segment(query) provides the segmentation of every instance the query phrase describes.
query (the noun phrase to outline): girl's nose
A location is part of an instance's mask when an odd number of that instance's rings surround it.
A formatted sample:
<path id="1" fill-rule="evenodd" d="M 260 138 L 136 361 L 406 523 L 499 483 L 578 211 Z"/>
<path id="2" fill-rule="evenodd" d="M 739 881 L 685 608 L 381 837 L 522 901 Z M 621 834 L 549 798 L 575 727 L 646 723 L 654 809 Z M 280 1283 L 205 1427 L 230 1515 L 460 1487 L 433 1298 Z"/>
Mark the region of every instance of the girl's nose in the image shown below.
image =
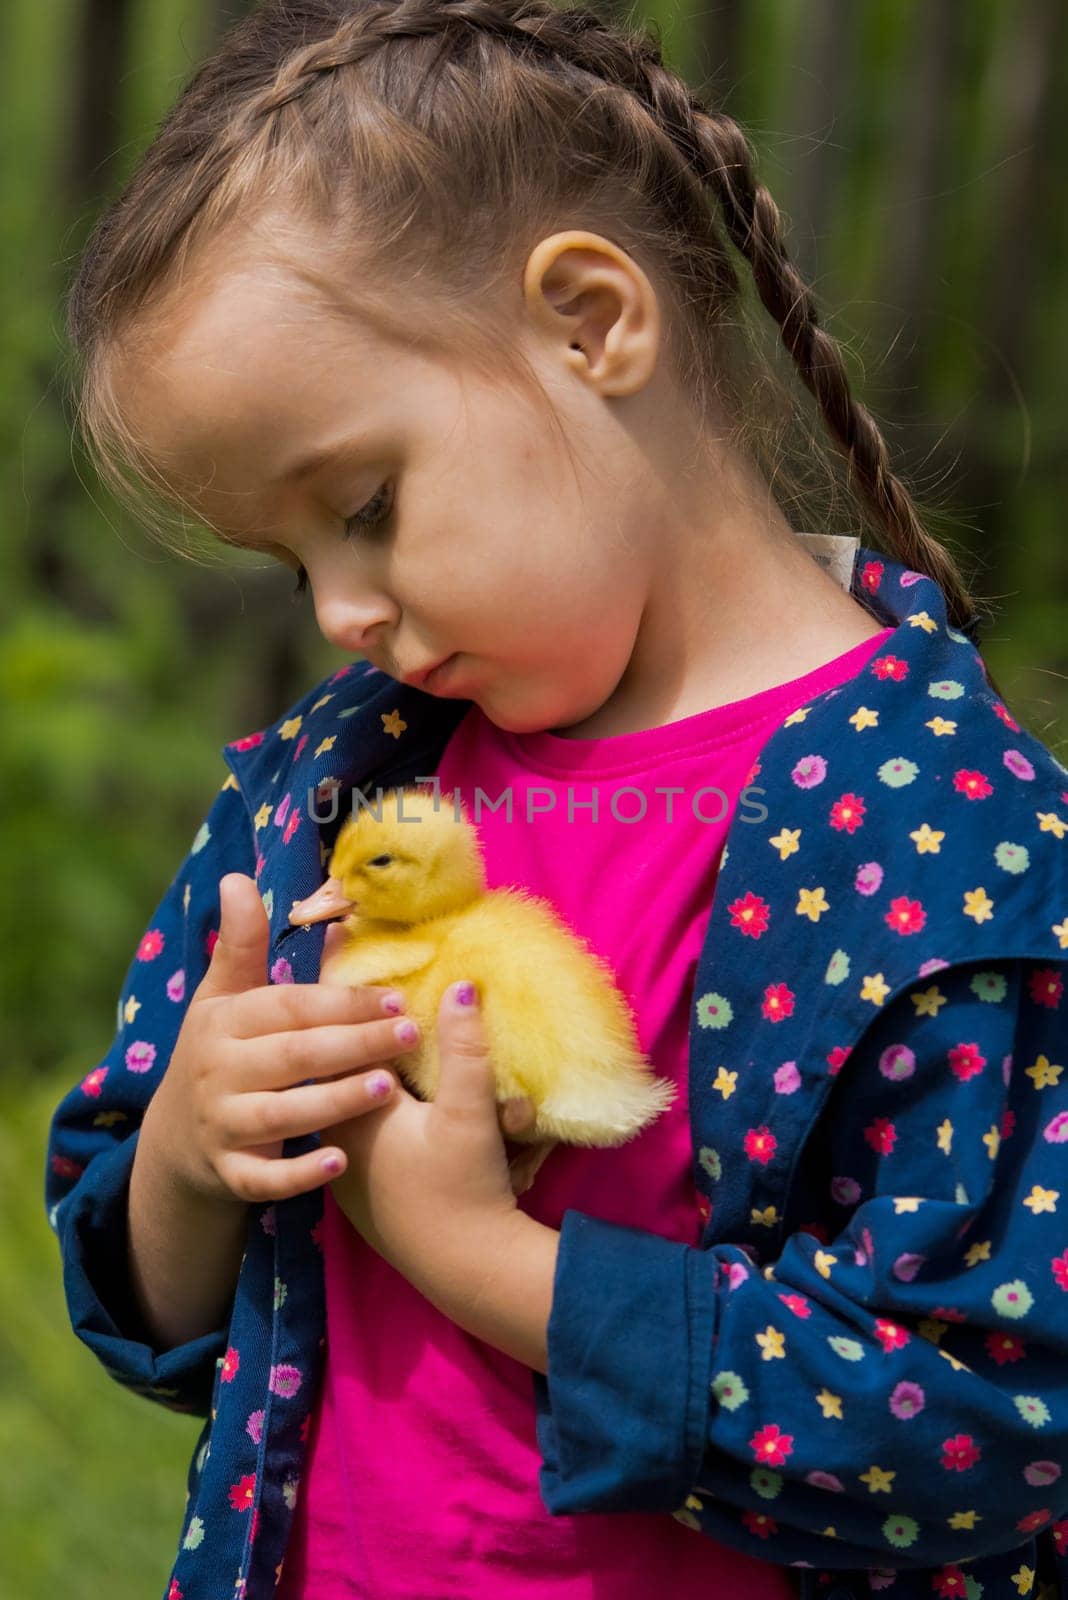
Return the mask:
<path id="1" fill-rule="evenodd" d="M 342 593 L 328 593 L 316 596 L 315 604 L 317 623 L 325 640 L 349 654 L 374 654 L 381 640 L 395 630 L 398 619 L 397 607 L 383 595 L 356 597 Z"/>

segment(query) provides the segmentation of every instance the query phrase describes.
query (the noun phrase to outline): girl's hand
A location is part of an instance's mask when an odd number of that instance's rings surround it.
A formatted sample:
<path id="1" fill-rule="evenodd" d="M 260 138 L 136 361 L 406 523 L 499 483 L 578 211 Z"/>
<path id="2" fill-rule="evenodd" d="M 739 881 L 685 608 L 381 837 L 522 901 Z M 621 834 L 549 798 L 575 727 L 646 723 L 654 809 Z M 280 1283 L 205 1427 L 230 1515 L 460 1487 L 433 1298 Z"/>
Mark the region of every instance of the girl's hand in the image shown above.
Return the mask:
<path id="1" fill-rule="evenodd" d="M 396 1038 L 397 1017 L 383 1013 L 384 988 L 345 989 L 316 984 L 266 984 L 269 925 L 254 879 L 232 872 L 220 881 L 221 925 L 209 968 L 190 1003 L 169 1065 L 145 1112 L 140 1137 L 154 1142 L 157 1155 L 186 1189 L 212 1199 L 257 1203 L 291 1197 L 329 1181 L 323 1161 L 333 1154 L 344 1169 L 344 1153 L 326 1146 L 295 1157 L 281 1158 L 282 1141 L 340 1122 L 347 1126 L 383 1102 L 371 1093 L 368 1069 L 413 1047 Z"/>
<path id="2" fill-rule="evenodd" d="M 330 1184 L 337 1204 L 368 1243 L 435 1303 L 448 1304 L 459 1290 L 477 1294 L 478 1283 L 492 1271 L 510 1235 L 517 1207 L 495 1097 L 495 1081 L 477 1006 L 456 1004 L 456 984 L 445 991 L 438 1014 L 439 1082 L 433 1102 L 419 1101 L 400 1083 L 380 1115 L 329 1128 L 322 1136 L 345 1151 L 348 1169 Z M 527 1100 L 519 1107 L 532 1110 Z"/>

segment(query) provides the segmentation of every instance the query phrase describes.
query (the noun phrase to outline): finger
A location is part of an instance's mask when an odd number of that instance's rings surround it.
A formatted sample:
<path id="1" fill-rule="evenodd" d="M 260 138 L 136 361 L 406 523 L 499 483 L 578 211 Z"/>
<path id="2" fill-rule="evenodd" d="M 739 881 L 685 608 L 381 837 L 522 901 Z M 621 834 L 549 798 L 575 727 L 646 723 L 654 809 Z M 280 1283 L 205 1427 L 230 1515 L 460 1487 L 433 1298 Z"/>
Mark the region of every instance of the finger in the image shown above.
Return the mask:
<path id="1" fill-rule="evenodd" d="M 354 1025 L 328 1025 L 263 1036 L 254 1040 L 240 1041 L 236 1051 L 237 1059 L 227 1081 L 233 1092 L 281 1090 L 310 1080 L 327 1080 L 391 1061 L 418 1047 L 419 1032 L 411 1018 L 381 1020 Z M 416 1036 L 412 1039 L 404 1030 L 416 1027 Z"/>
<path id="2" fill-rule="evenodd" d="M 401 991 L 383 986 L 344 987 L 321 984 L 281 984 L 266 986 L 235 997 L 231 1012 L 230 1036 L 237 1039 L 263 1039 L 267 1034 L 328 1025 L 350 1025 L 369 1022 L 385 1015 L 398 1016 L 404 1010 L 404 997 Z M 384 1003 L 390 995 L 397 997 L 394 1006 L 388 1008 Z"/>
<path id="3" fill-rule="evenodd" d="M 251 877 L 237 872 L 224 874 L 219 883 L 220 926 L 207 971 L 198 988 L 198 998 L 238 994 L 266 984 L 269 937 L 269 923 L 258 888 Z"/>
<path id="4" fill-rule="evenodd" d="M 234 1150 L 250 1154 L 250 1148 L 312 1133 L 348 1120 L 389 1102 L 396 1089 L 396 1079 L 391 1072 L 377 1068 L 374 1072 L 360 1073 L 312 1085 L 303 1085 L 283 1091 L 242 1094 L 233 1097 L 223 1115 L 223 1137 Z M 375 1092 L 379 1080 L 386 1085 L 386 1093 Z"/>
<path id="5" fill-rule="evenodd" d="M 277 1201 L 308 1192 L 332 1180 L 345 1170 L 348 1158 L 337 1146 L 327 1146 L 293 1157 L 271 1158 L 243 1151 L 229 1153 L 219 1160 L 219 1174 L 235 1196 L 250 1203 Z M 336 1160 L 337 1167 L 329 1170 L 326 1164 L 332 1158 Z"/>
<path id="6" fill-rule="evenodd" d="M 347 942 L 348 935 L 343 922 L 335 921 L 327 924 L 325 932 L 321 958 L 321 967 L 325 966 L 327 962 L 339 948 Z"/>
<path id="7" fill-rule="evenodd" d="M 502 1133 L 507 1137 L 514 1138 L 530 1131 L 534 1126 L 536 1119 L 536 1109 L 532 1100 L 528 1097 L 514 1097 L 498 1104 L 498 1118 Z"/>
<path id="8" fill-rule="evenodd" d="M 440 1072 L 435 1102 L 440 1111 L 478 1112 L 496 1117 L 496 1084 L 482 1024 L 477 988 L 472 982 L 459 982 L 447 987 L 440 1002 L 437 1019 L 438 1045 Z"/>

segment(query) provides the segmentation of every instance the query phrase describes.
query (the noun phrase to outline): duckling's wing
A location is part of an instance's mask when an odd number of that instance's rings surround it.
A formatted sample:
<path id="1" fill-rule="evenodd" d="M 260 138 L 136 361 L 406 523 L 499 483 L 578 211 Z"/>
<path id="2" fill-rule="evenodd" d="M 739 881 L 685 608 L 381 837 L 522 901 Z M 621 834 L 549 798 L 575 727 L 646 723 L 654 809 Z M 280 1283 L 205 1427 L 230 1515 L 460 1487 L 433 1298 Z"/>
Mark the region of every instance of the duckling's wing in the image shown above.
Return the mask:
<path id="1" fill-rule="evenodd" d="M 429 964 L 435 958 L 436 948 L 432 942 L 377 935 L 340 944 L 339 948 L 323 961 L 320 972 L 320 981 L 336 985 L 350 986 L 393 983 L 410 976 Z"/>

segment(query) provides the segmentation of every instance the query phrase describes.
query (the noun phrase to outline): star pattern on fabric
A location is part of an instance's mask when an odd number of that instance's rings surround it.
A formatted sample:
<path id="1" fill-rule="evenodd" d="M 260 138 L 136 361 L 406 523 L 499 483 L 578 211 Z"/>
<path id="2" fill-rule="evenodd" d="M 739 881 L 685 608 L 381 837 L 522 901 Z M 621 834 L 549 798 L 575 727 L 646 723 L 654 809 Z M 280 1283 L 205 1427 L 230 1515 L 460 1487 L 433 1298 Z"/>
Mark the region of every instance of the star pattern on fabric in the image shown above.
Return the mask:
<path id="1" fill-rule="evenodd" d="M 783 1333 L 769 1324 L 764 1332 L 756 1334 L 756 1341 L 762 1352 L 763 1360 L 781 1359 L 785 1358 L 785 1339 Z"/>
<path id="2" fill-rule="evenodd" d="M 722 1065 L 718 1070 L 712 1085 L 713 1090 L 721 1094 L 724 1100 L 729 1099 L 737 1087 L 738 1075 L 737 1071 L 729 1071 Z"/>
<path id="3" fill-rule="evenodd" d="M 796 907 L 797 914 L 807 916 L 813 923 L 817 923 L 821 915 L 830 909 L 823 886 L 810 890 L 804 888 L 800 889 L 798 903 Z"/>
<path id="4" fill-rule="evenodd" d="M 935 984 L 926 990 L 912 995 L 911 998 L 916 1008 L 916 1017 L 937 1017 L 942 1006 L 946 1004 L 946 998 Z"/>
<path id="5" fill-rule="evenodd" d="M 858 732 L 878 726 L 879 718 L 878 712 L 865 706 L 861 706 L 848 720 Z"/>
<path id="6" fill-rule="evenodd" d="M 866 1473 L 860 1474 L 860 1481 L 866 1483 L 871 1493 L 890 1493 L 897 1471 L 883 1469 L 876 1465 L 872 1465 Z"/>
<path id="7" fill-rule="evenodd" d="M 878 1006 L 882 1005 L 890 991 L 890 986 L 885 982 L 882 972 L 871 975 L 866 975 L 863 979 L 860 998 L 869 1001 Z"/>
<path id="8" fill-rule="evenodd" d="M 978 887 L 973 890 L 966 891 L 964 895 L 964 914 L 974 919 L 978 925 L 990 920 L 994 914 L 994 903 L 989 897 L 983 887 Z"/>
<path id="9" fill-rule="evenodd" d="M 800 828 L 791 830 L 784 827 L 778 834 L 772 837 L 769 841 L 774 848 L 779 851 L 781 861 L 785 862 L 788 857 L 799 850 Z"/>
<path id="10" fill-rule="evenodd" d="M 1044 1054 L 1039 1054 L 1035 1062 L 1029 1067 L 1025 1069 L 1025 1075 L 1032 1079 L 1034 1086 L 1037 1090 L 1057 1086 L 1064 1069 L 1061 1065 L 1051 1063 Z"/>

